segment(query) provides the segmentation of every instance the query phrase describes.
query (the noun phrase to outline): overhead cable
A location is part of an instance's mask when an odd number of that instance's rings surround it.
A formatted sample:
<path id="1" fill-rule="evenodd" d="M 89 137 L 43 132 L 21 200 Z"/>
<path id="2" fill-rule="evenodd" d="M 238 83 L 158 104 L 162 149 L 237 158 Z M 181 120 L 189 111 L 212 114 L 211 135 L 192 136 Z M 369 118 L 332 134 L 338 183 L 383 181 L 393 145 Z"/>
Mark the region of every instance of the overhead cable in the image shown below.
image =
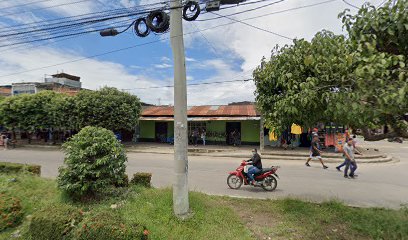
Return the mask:
<path id="1" fill-rule="evenodd" d="M 223 16 L 223 15 L 217 13 L 211 12 L 213 14 L 222 17 L 224 17 L 233 21 L 238 22 L 242 24 L 246 25 L 259 30 L 262 31 L 278 36 L 282 38 L 284 38 L 290 40 L 295 40 L 292 38 L 287 36 L 274 32 L 261 28 L 245 22 L 240 20 L 237 20 L 233 18 L 227 16 Z"/>
<path id="2" fill-rule="evenodd" d="M 56 5 L 45 7 L 39 8 L 23 11 L 22 11 L 11 13 L 0 15 L 0 17 L 5 17 L 19 14 L 32 12 L 36 11 L 40 11 L 42 10 L 54 8 L 64 6 L 75 4 L 81 3 L 83 2 L 90 1 L 92 0 L 79 0 L 81 1 L 72 2 Z"/>
<path id="3" fill-rule="evenodd" d="M 207 82 L 197 83 L 187 84 L 187 86 L 195 86 L 206 85 L 219 84 L 237 82 L 245 82 L 253 80 L 252 78 L 250 79 L 242 79 L 221 81 Z M 135 90 L 154 89 L 167 88 L 171 88 L 175 86 L 173 85 L 169 85 L 165 86 L 160 86 L 144 87 L 138 88 L 122 89 L 125 90 Z"/>

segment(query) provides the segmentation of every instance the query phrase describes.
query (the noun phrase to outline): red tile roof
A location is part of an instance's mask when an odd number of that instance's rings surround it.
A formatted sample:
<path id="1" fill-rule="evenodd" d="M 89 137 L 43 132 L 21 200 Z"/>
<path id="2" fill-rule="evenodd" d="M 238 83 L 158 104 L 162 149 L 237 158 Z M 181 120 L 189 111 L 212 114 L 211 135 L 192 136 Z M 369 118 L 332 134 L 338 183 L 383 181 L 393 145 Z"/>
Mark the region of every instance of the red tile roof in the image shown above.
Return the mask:
<path id="1" fill-rule="evenodd" d="M 260 115 L 256 110 L 255 105 L 224 105 L 222 106 L 194 106 L 188 108 L 188 116 L 251 116 L 255 117 Z M 154 116 L 174 116 L 173 110 L 173 106 L 150 106 L 143 109 L 142 115 L 143 117 Z"/>

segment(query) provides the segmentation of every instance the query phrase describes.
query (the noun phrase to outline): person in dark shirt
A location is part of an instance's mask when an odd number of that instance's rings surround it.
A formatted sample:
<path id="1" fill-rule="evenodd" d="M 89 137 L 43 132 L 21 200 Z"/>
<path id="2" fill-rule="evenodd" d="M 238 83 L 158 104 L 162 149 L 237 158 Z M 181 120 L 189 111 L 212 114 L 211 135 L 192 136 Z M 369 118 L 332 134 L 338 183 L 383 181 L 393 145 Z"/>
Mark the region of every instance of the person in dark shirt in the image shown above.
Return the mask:
<path id="1" fill-rule="evenodd" d="M 262 171 L 262 164 L 260 155 L 257 153 L 257 149 L 253 149 L 252 152 L 252 158 L 246 161 L 251 165 L 252 165 L 248 170 L 248 177 L 251 183 L 255 186 L 256 182 L 254 179 L 254 175 Z"/>
<path id="2" fill-rule="evenodd" d="M 312 159 L 318 159 L 321 163 L 324 169 L 325 169 L 329 168 L 323 163 L 323 160 L 321 156 L 321 153 L 319 141 L 319 138 L 316 134 L 313 138 L 311 149 L 311 154 L 309 158 L 308 158 L 306 163 L 304 164 L 309 167 L 310 167 L 309 162 Z"/>

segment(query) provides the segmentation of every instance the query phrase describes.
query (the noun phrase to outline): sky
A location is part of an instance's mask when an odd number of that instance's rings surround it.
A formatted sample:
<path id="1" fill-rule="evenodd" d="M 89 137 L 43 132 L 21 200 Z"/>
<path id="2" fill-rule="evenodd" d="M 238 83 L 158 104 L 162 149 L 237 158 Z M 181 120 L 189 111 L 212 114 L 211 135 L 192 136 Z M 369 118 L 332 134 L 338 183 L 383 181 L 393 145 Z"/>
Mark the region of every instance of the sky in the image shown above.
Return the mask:
<path id="1" fill-rule="evenodd" d="M 260 63 L 262 57 L 270 58 L 272 47 L 290 45 L 295 38 L 311 40 L 317 32 L 326 29 L 338 34 L 343 34 L 341 21 L 337 17 L 340 12 L 347 8 L 353 13 L 357 10 L 341 0 L 326 1 L 322 0 L 271 0 L 263 2 L 229 8 L 215 13 L 225 15 L 263 6 L 257 10 L 235 15 L 230 17 L 245 22 L 242 23 L 225 18 L 207 20 L 218 16 L 214 14 L 202 12 L 196 21 L 191 22 L 183 21 L 187 76 L 187 84 L 191 84 L 250 79 L 253 71 Z M 63 72 L 81 77 L 83 88 L 96 89 L 106 86 L 114 87 L 138 96 L 144 102 L 152 104 L 172 105 L 174 96 L 171 86 L 173 82 L 173 59 L 168 32 L 160 35 L 151 34 L 144 38 L 137 37 L 130 30 L 114 37 L 102 37 L 97 33 L 82 35 L 61 41 L 54 40 L 20 46 L 0 48 L 0 85 L 22 82 L 44 81 L 44 76 Z M 132 7 L 164 1 L 151 0 L 0 0 L 0 29 L 17 25 L 52 19 L 126 7 Z M 253 81 L 238 81 L 226 83 L 188 86 L 188 105 L 219 105 L 234 102 L 255 100 L 255 87 Z M 365 1 L 361 0 L 348 0 L 347 2 L 355 6 L 360 6 L 366 2 L 377 5 L 384 0 Z M 294 10 L 289 9 L 323 2 L 327 3 L 316 6 Z M 132 47 L 125 50 L 103 54 L 127 47 Z M 264 6 L 272 2 L 279 2 L 272 5 Z M 86 58 L 95 55 L 101 55 L 93 58 Z M 252 3 L 257 0 L 247 0 Z"/>

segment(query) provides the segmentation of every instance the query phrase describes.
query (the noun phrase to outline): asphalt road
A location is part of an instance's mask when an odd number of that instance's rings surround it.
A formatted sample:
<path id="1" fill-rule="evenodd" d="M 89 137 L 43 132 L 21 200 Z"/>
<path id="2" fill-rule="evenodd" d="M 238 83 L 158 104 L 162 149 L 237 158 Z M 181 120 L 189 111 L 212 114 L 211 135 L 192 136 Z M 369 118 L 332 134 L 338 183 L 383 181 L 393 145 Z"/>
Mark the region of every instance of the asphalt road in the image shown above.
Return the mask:
<path id="1" fill-rule="evenodd" d="M 260 188 L 245 186 L 238 190 L 229 189 L 226 183 L 226 179 L 229 171 L 234 171 L 242 159 L 232 159 L 219 157 L 197 156 L 189 157 L 189 189 L 216 195 L 224 195 L 253 198 L 269 198 L 273 199 L 285 197 L 290 197 L 319 202 L 331 199 L 337 199 L 353 206 L 398 208 L 403 204 L 408 204 L 408 144 L 384 143 L 380 145 L 383 150 L 391 154 L 400 161 L 396 163 L 366 164 L 360 164 L 357 173 L 359 175 L 357 179 L 345 179 L 342 174 L 335 169 L 336 164 L 328 164 L 329 169 L 323 170 L 318 162 L 312 162 L 310 168 L 304 166 L 304 162 L 298 161 L 279 161 L 263 160 L 263 166 L 278 165 L 282 167 L 277 171 L 280 177 L 277 189 L 273 192 L 267 192 Z M 128 153 L 128 163 L 127 172 L 131 174 L 138 172 L 153 172 L 152 182 L 155 187 L 170 187 L 172 183 L 173 154 Z M 0 150 L 0 161 L 41 164 L 42 168 L 42 177 L 56 178 L 58 172 L 57 168 L 63 164 L 63 153 L 55 150 L 33 149 L 18 149 L 5 151 Z"/>

